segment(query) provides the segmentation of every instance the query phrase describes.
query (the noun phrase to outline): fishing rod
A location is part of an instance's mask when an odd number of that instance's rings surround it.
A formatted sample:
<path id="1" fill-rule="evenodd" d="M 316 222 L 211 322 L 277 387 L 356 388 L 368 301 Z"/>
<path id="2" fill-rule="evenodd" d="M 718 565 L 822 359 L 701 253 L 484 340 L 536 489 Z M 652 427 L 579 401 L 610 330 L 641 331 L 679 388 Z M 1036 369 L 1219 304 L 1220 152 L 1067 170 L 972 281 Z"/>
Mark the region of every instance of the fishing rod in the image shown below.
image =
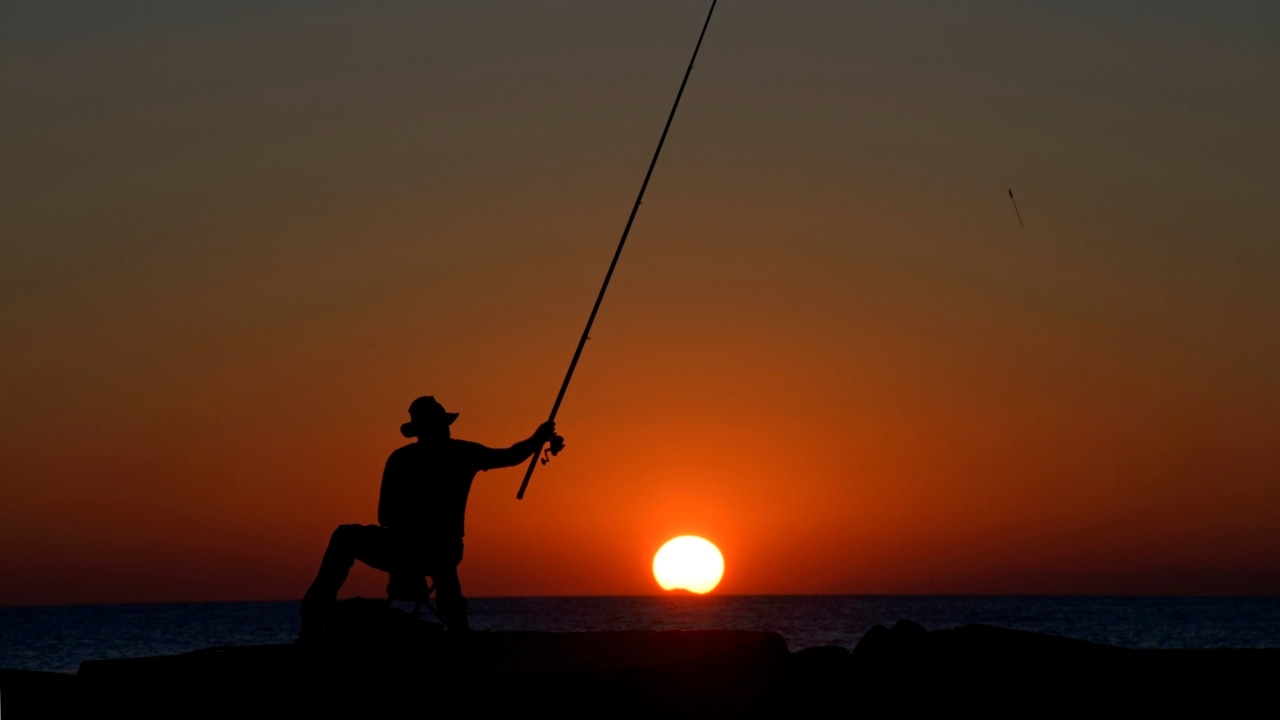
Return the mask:
<path id="1" fill-rule="evenodd" d="M 1019 223 L 1020 227 L 1024 226 L 1015 198 L 1011 189 L 1009 189 L 1008 193 L 1016 213 Z"/>
<path id="2" fill-rule="evenodd" d="M 548 422 L 554 421 L 578 363 L 593 324 L 649 182 L 694 64 L 697 54 L 715 8 L 717 0 L 713 0 L 664 128 L 615 252 L 607 272 L 550 413 Z M 518 500 L 523 498 L 543 450 L 541 445 L 530 461 L 517 495 Z M 553 440 L 550 449 L 551 454 L 557 454 L 563 443 Z"/>

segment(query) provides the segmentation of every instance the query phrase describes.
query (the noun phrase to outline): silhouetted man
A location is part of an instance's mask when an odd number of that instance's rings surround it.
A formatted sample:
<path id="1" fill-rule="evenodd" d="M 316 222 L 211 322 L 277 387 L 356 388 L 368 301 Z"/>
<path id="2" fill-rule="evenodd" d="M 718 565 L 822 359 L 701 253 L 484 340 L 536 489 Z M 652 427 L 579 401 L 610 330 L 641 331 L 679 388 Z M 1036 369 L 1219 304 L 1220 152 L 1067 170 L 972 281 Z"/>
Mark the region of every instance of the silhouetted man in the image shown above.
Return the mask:
<path id="1" fill-rule="evenodd" d="M 439 611 L 447 626 L 454 630 L 467 630 L 466 607 L 456 570 L 463 556 L 464 515 L 470 488 L 477 471 L 518 465 L 529 459 L 545 443 L 563 444 L 550 421 L 541 425 L 531 437 L 502 450 L 450 437 L 450 426 L 459 414 L 447 412 L 432 396 L 418 397 L 409 407 L 410 421 L 401 426 L 402 435 L 418 440 L 392 452 L 386 464 L 381 485 L 377 525 L 341 525 L 333 532 L 319 571 L 302 602 L 302 641 L 313 640 L 321 633 L 341 587 L 356 559 L 390 574 L 389 593 L 397 598 L 397 588 L 413 588 L 426 575 L 434 580 Z"/>

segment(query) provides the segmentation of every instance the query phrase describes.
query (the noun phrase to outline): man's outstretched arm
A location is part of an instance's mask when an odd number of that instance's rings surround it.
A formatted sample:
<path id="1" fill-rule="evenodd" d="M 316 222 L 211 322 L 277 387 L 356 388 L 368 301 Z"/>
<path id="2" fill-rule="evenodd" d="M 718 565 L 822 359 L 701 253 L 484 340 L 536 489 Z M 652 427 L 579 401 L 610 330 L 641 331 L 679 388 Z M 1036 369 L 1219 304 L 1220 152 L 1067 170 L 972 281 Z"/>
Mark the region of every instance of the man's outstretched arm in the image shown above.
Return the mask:
<path id="1" fill-rule="evenodd" d="M 483 469 L 490 469 L 515 466 L 524 463 L 544 445 L 556 437 L 555 432 L 555 425 L 554 421 L 548 421 L 539 426 L 533 435 L 507 448 L 484 448 L 484 453 L 481 464 Z"/>

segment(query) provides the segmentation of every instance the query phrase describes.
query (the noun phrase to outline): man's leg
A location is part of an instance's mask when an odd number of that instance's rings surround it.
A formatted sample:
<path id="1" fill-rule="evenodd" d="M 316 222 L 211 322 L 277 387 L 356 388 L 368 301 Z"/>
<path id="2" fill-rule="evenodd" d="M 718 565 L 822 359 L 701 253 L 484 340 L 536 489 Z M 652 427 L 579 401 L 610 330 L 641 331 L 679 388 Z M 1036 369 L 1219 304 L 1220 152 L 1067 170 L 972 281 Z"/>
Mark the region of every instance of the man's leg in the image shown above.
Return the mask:
<path id="1" fill-rule="evenodd" d="M 394 559 L 395 545 L 387 529 L 378 526 L 349 524 L 339 526 L 333 533 L 316 577 L 302 600 L 302 627 L 299 640 L 307 641 L 315 638 L 321 633 L 336 600 L 338 593 L 355 561 L 359 560 L 377 569 L 384 570 L 389 568 Z"/>
<path id="2" fill-rule="evenodd" d="M 442 552 L 432 576 L 435 586 L 440 614 L 449 629 L 456 631 L 465 631 L 470 630 L 466 612 L 467 601 L 462 594 L 457 568 L 462 558 L 463 547 L 460 538 L 455 545 L 451 544 Z"/>

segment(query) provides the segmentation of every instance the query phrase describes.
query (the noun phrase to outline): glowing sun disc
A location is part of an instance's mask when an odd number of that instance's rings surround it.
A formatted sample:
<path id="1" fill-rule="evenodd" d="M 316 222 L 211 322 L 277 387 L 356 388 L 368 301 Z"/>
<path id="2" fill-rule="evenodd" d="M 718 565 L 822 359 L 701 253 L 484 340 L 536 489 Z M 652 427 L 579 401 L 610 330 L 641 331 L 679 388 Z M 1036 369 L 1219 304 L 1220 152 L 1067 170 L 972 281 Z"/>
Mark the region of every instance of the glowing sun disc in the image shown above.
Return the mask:
<path id="1" fill-rule="evenodd" d="M 724 573 L 724 559 L 717 547 L 706 539 L 695 536 L 680 536 L 666 542 L 654 556 L 653 571 L 655 579 L 664 590 L 682 589 L 698 594 L 708 593 L 718 585 Z"/>

